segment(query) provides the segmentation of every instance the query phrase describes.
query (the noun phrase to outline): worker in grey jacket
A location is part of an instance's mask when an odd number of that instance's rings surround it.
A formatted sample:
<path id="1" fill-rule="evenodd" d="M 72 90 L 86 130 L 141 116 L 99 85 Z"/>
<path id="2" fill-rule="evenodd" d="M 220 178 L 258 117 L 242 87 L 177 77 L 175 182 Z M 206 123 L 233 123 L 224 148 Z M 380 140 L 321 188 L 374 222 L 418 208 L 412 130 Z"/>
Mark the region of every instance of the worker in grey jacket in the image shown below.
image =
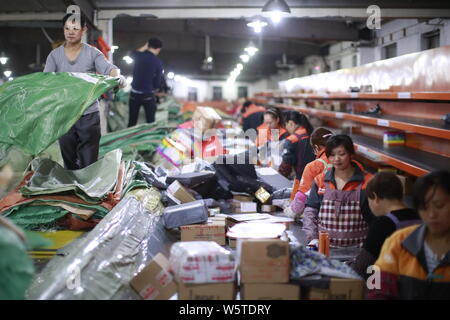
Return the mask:
<path id="1" fill-rule="evenodd" d="M 81 41 L 83 35 L 87 32 L 86 21 L 83 15 L 69 14 L 64 15 L 63 20 L 65 43 L 59 47 L 51 51 L 46 61 L 44 72 L 67 72 L 98 73 L 115 77 L 119 77 L 120 86 L 123 87 L 127 84 L 124 77 L 120 75 L 120 70 L 106 59 L 104 55 L 97 49 Z M 81 169 L 97 161 L 99 149 L 99 143 L 101 135 L 100 130 L 99 103 L 97 101 L 89 107 L 69 131 L 59 139 L 59 143 L 63 159 L 65 168 L 72 170 Z"/>

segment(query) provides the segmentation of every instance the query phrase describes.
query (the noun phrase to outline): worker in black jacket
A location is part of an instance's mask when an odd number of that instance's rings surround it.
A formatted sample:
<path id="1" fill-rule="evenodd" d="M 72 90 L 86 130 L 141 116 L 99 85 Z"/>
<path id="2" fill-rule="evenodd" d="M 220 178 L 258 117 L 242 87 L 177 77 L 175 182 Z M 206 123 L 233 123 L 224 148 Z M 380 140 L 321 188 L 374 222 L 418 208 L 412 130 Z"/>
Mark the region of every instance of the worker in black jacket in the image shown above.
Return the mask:
<path id="1" fill-rule="evenodd" d="M 251 101 L 247 101 L 243 103 L 241 111 L 242 117 L 242 126 L 245 133 L 248 129 L 252 129 L 257 130 L 257 127 L 263 123 L 264 119 L 264 113 L 266 110 L 263 106 L 258 106 Z"/>
<path id="2" fill-rule="evenodd" d="M 315 156 L 309 141 L 310 135 L 313 130 L 313 128 L 308 119 L 304 114 L 296 111 L 290 111 L 285 113 L 285 117 L 286 129 L 290 134 L 285 141 L 282 156 L 282 162 L 278 170 L 281 175 L 289 178 L 293 169 L 294 169 L 296 178 L 301 180 L 304 168 L 307 164 L 315 159 Z"/>

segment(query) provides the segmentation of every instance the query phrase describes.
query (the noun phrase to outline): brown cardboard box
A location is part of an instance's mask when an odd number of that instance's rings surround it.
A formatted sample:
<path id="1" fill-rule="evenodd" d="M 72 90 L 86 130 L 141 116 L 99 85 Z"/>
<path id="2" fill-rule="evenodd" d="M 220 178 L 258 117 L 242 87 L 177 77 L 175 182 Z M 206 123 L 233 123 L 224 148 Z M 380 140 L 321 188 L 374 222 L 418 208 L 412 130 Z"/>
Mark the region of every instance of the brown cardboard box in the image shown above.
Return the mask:
<path id="1" fill-rule="evenodd" d="M 364 298 L 364 280 L 348 279 L 331 278 L 329 289 L 310 288 L 309 295 L 308 295 L 310 300 L 360 300 Z"/>
<path id="2" fill-rule="evenodd" d="M 241 283 L 287 283 L 289 280 L 289 270 L 290 264 L 288 243 L 289 242 L 277 239 L 245 239 L 240 242 L 240 248 L 238 248 L 239 263 L 239 267 L 241 279 Z"/>
<path id="3" fill-rule="evenodd" d="M 234 194 L 233 197 L 234 200 L 248 202 L 252 202 L 254 199 L 254 197 L 244 194 Z"/>
<path id="4" fill-rule="evenodd" d="M 130 285 L 144 300 L 167 300 L 177 292 L 177 287 L 169 270 L 169 262 L 163 254 L 158 253 L 148 265 L 137 275 L 130 281 Z"/>
<path id="5" fill-rule="evenodd" d="M 181 241 L 214 241 L 221 245 L 225 245 L 225 219 L 220 220 L 216 220 L 208 219 L 208 222 L 204 224 L 197 224 L 181 226 Z"/>
<path id="6" fill-rule="evenodd" d="M 273 216 L 269 218 L 262 220 L 263 222 L 280 223 L 284 224 L 285 225 L 287 230 L 288 230 L 292 227 L 291 226 L 295 221 L 294 219 L 287 217 Z M 244 223 L 257 223 L 262 221 L 255 220 L 253 221 L 248 221 Z"/>
<path id="7" fill-rule="evenodd" d="M 279 209 L 277 206 L 273 205 L 262 205 L 261 208 L 261 212 L 268 213 L 279 211 L 282 211 L 282 209 Z"/>
<path id="8" fill-rule="evenodd" d="M 236 295 L 236 288 L 234 282 L 222 283 L 193 284 L 186 284 L 179 282 L 178 285 L 178 299 L 181 300 L 234 300 Z"/>
<path id="9" fill-rule="evenodd" d="M 195 198 L 179 183 L 176 179 L 167 189 L 168 192 L 180 202 L 179 204 L 184 203 L 195 201 Z"/>
<path id="10" fill-rule="evenodd" d="M 202 133 L 209 129 L 210 129 L 214 128 L 217 123 L 223 119 L 221 117 L 213 108 L 209 107 L 204 107 L 198 106 L 195 111 L 192 117 L 193 122 L 196 130 L 200 130 Z"/>
<path id="11" fill-rule="evenodd" d="M 233 213 L 256 213 L 257 211 L 257 203 L 252 201 L 242 201 L 234 200 L 234 198 L 231 202 L 231 209 Z"/>
<path id="12" fill-rule="evenodd" d="M 295 284 L 283 283 L 282 284 L 276 283 L 247 283 L 241 285 L 241 299 L 244 300 L 300 300 L 300 286 Z"/>

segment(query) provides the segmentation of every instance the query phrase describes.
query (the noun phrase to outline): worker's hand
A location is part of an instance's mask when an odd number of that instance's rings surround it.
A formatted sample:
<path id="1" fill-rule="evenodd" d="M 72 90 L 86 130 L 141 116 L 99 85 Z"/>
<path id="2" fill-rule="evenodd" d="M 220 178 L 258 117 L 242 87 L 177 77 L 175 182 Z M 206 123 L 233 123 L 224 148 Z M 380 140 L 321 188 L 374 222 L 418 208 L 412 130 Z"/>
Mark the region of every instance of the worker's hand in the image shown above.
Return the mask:
<path id="1" fill-rule="evenodd" d="M 126 87 L 127 84 L 126 79 L 123 75 L 120 75 L 118 76 L 119 80 L 119 87 L 122 88 Z"/>

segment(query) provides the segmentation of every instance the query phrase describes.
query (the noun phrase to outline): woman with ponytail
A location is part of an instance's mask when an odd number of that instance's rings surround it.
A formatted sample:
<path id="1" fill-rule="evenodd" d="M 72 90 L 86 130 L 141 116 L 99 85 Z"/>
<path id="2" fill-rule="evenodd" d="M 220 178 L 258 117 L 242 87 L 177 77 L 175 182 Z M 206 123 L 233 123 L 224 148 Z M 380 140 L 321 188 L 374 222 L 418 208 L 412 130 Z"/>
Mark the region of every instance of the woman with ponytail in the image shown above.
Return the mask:
<path id="1" fill-rule="evenodd" d="M 303 212 L 306 200 L 306 194 L 311 188 L 315 177 L 329 169 L 331 166 L 325 152 L 325 147 L 328 140 L 333 134 L 330 130 L 320 127 L 314 130 L 311 135 L 310 143 L 316 158 L 315 160 L 307 164 L 303 172 L 301 179 L 295 179 L 293 189 L 291 195 L 291 208 L 294 213 L 298 215 L 302 214 Z"/>

